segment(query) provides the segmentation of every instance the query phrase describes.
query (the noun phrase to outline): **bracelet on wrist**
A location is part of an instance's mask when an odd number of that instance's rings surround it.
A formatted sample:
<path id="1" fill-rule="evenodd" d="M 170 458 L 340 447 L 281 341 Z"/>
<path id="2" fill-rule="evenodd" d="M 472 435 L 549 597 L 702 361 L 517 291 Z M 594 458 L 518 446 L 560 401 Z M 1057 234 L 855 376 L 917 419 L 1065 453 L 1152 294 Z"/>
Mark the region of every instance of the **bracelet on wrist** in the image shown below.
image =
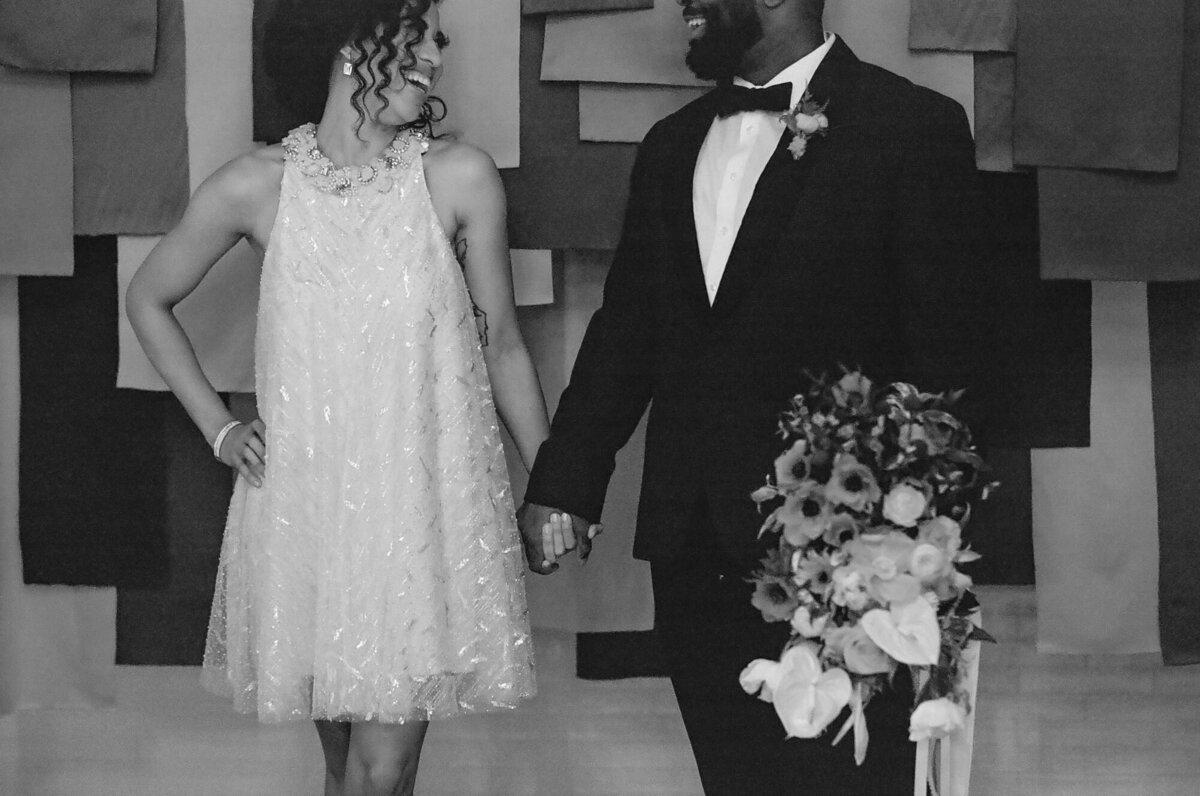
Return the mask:
<path id="1" fill-rule="evenodd" d="M 225 439 L 232 430 L 236 427 L 244 424 L 240 421 L 234 420 L 226 424 L 218 433 L 213 442 L 212 447 L 214 457 L 220 460 L 221 458 L 220 454 L 222 445 Z"/>

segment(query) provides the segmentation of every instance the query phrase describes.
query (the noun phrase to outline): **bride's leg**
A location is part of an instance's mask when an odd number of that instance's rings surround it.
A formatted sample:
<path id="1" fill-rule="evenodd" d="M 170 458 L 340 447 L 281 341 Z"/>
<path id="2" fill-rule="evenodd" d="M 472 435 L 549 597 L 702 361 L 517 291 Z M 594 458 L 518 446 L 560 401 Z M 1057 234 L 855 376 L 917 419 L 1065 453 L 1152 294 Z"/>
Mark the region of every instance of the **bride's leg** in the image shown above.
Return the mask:
<path id="1" fill-rule="evenodd" d="M 343 796 L 347 760 L 351 734 L 351 725 L 347 722 L 335 722 L 323 720 L 314 720 L 325 758 L 326 772 L 324 796 Z"/>
<path id="2" fill-rule="evenodd" d="M 344 796 L 413 796 L 420 754 L 428 725 L 424 720 L 402 724 L 382 724 L 375 722 L 354 723 L 350 735 L 350 746 L 347 762 Z"/>

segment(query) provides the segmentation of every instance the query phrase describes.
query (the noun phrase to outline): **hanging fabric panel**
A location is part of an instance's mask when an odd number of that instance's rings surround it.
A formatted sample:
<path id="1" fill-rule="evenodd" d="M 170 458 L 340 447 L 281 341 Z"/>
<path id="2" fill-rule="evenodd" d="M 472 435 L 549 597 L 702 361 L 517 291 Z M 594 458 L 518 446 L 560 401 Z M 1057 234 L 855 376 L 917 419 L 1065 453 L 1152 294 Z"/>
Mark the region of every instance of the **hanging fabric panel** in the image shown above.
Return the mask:
<path id="1" fill-rule="evenodd" d="M 161 396 L 116 389 L 117 353 L 117 315 L 116 238 L 110 236 L 75 239 L 75 275 L 69 278 L 20 277 L 21 434 L 20 439 L 20 533 L 25 583 L 106 586 L 159 586 L 166 579 L 167 557 L 164 521 L 163 453 L 160 436 L 145 431 L 158 426 Z"/>
<path id="2" fill-rule="evenodd" d="M 187 119 L 185 113 L 186 62 L 183 0 L 162 0 L 158 24 L 158 44 L 153 75 L 76 74 L 71 77 L 74 160 L 74 221 L 76 235 L 159 234 L 171 228 L 183 214 L 189 194 Z"/>
<path id="3" fill-rule="evenodd" d="M 0 5 L 0 64 L 33 71 L 50 72 L 104 72 L 149 74 L 154 71 L 157 34 L 158 0 L 5 0 Z"/>
<path id="4" fill-rule="evenodd" d="M 1010 52 L 1015 48 L 1016 30 L 1016 0 L 911 0 L 911 13 L 909 25 L 909 47 L 913 50 L 931 50 L 969 52 Z"/>
<path id="5" fill-rule="evenodd" d="M 1184 42 L 1184 0 L 1158 0 L 1152 3 L 1131 3 L 1126 0 L 1017 0 L 1019 39 L 1017 55 L 1014 140 L 1015 160 L 1020 165 L 1171 172 L 1179 166 L 1182 70 Z"/>
<path id="6" fill-rule="evenodd" d="M 1159 561 L 1155 464 L 1155 441 L 1145 285 L 1137 283 L 1097 283 L 1093 285 L 1093 370 L 1090 447 L 1033 451 L 1033 511 L 1037 593 L 1038 651 L 1047 653 L 1122 654 L 1154 652 L 1159 649 L 1157 611 Z"/>
<path id="7" fill-rule="evenodd" d="M 1200 569 L 1200 541 L 1195 514 L 1196 495 L 1200 493 L 1200 470 L 1196 465 L 1196 452 L 1200 444 L 1200 427 L 1196 415 L 1196 397 L 1200 392 L 1200 282 L 1176 284 L 1155 283 L 1148 286 L 1149 330 L 1158 510 L 1157 515 L 1159 561 L 1158 612 L 1163 658 L 1167 664 L 1200 664 L 1200 582 L 1195 575 Z"/>
<path id="8" fill-rule="evenodd" d="M 66 75 L 33 74 L 0 67 L 0 108 L 21 110 L 0 113 L 0 172 L 0 216 L 4 226 L 0 233 L 0 276 L 69 276 L 73 270 L 73 184 L 70 82 Z"/>

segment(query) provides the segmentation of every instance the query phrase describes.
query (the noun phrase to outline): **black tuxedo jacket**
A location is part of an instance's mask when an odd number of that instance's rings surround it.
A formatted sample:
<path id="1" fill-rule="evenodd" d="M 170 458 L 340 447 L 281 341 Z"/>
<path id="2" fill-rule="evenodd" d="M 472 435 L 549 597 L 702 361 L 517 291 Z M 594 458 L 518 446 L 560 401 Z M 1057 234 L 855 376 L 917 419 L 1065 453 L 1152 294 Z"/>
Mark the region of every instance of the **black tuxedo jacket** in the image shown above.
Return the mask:
<path id="1" fill-rule="evenodd" d="M 803 370 L 840 374 L 839 364 L 860 368 L 878 382 L 905 379 L 926 390 L 974 386 L 986 297 L 975 276 L 975 161 L 968 122 L 958 103 L 858 59 L 839 38 L 809 84 L 814 99 L 828 102 L 829 133 L 811 140 L 803 158 L 792 158 L 786 133 L 756 186 L 713 305 L 707 299 L 693 216 L 692 185 L 697 156 L 714 117 L 714 95 L 709 93 L 655 125 L 638 149 L 621 243 L 606 281 L 603 304 L 591 320 L 570 380 L 532 473 L 525 499 L 598 521 L 616 455 L 651 404 L 634 555 L 646 560 L 669 560 L 685 547 L 698 503 L 703 501 L 724 552 L 748 570 L 762 555 L 756 536 L 762 520 L 748 495 L 763 482 L 782 446 L 776 422 L 792 396 L 806 386 Z"/>

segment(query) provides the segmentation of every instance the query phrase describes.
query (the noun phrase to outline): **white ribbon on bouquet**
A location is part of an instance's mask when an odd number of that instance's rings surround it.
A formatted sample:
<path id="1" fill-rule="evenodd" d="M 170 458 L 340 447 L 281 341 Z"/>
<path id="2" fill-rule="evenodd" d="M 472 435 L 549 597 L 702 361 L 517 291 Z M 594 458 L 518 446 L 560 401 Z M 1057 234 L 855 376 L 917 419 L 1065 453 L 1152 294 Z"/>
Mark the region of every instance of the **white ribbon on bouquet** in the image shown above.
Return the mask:
<path id="1" fill-rule="evenodd" d="M 969 696 L 971 709 L 967 714 L 962 727 L 948 736 L 940 739 L 923 739 L 917 743 L 913 796 L 968 796 L 973 748 L 975 716 L 978 708 L 977 698 L 981 645 L 980 641 L 971 641 L 963 651 L 963 686 Z M 980 611 L 972 617 L 975 624 L 980 625 Z"/>

